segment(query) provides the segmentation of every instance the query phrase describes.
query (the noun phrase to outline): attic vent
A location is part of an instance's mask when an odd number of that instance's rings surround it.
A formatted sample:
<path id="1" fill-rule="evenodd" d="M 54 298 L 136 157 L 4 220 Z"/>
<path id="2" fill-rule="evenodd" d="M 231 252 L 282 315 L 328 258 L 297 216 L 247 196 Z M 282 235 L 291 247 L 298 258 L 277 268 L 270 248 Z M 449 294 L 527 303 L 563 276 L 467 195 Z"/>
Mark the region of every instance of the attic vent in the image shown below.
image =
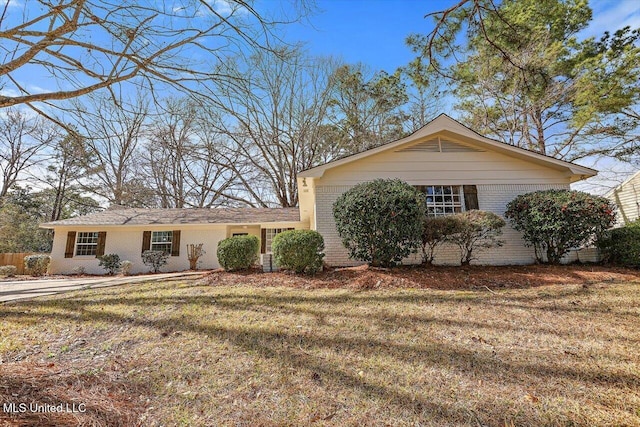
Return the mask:
<path id="1" fill-rule="evenodd" d="M 434 139 L 418 143 L 402 149 L 397 152 L 471 152 L 482 152 L 484 150 L 439 138 Z"/>
<path id="2" fill-rule="evenodd" d="M 401 152 L 440 152 L 440 148 L 438 139 L 433 139 L 416 144 L 397 151 Z"/>

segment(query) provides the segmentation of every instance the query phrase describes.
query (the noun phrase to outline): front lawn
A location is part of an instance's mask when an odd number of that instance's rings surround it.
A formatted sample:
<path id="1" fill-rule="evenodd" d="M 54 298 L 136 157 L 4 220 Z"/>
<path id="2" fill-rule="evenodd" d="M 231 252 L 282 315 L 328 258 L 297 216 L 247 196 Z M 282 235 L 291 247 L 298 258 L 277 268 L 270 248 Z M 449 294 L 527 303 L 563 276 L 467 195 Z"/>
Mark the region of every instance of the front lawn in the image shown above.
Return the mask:
<path id="1" fill-rule="evenodd" d="M 227 425 L 267 426 L 278 425 L 418 425 L 447 426 L 640 425 L 640 275 L 630 271 L 588 276 L 588 270 L 566 267 L 557 284 L 534 283 L 530 286 L 492 286 L 490 281 L 452 290 L 416 289 L 401 271 L 392 287 L 377 279 L 363 287 L 336 286 L 326 274 L 327 287 L 294 285 L 309 282 L 281 274 L 233 275 L 215 272 L 208 280 L 185 280 L 97 289 L 0 305 L 0 401 L 85 405 L 86 412 L 55 414 L 0 414 L 0 425 Z M 451 270 L 432 269 L 433 283 L 441 282 Z M 459 273 L 478 278 L 481 268 L 470 268 Z M 354 281 L 371 271 L 355 271 Z M 270 286 L 276 277 L 286 286 Z"/>

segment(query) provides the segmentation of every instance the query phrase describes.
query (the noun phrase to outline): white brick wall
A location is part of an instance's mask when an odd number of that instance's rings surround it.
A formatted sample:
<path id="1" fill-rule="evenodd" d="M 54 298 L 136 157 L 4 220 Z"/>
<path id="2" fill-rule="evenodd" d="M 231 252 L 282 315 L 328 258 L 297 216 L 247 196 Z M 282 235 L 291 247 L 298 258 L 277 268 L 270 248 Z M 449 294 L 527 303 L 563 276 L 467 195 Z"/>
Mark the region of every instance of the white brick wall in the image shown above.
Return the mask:
<path id="1" fill-rule="evenodd" d="M 344 266 L 362 264 L 350 259 L 337 233 L 333 216 L 333 204 L 340 195 L 352 187 L 348 186 L 317 186 L 316 192 L 317 231 L 321 233 L 325 240 L 325 261 L 331 266 Z M 538 190 L 555 189 L 568 189 L 570 185 L 556 184 L 487 184 L 485 185 L 477 185 L 479 206 L 481 210 L 491 211 L 502 216 L 508 203 L 518 195 Z M 505 242 L 504 246 L 477 253 L 477 259 L 472 263 L 493 265 L 526 264 L 533 263 L 535 259 L 533 249 L 525 247 L 519 233 L 507 225 L 503 230 L 502 238 Z M 435 264 L 459 264 L 459 250 L 455 246 L 448 245 L 443 247 L 437 252 Z M 412 259 L 406 262 L 411 263 Z"/>

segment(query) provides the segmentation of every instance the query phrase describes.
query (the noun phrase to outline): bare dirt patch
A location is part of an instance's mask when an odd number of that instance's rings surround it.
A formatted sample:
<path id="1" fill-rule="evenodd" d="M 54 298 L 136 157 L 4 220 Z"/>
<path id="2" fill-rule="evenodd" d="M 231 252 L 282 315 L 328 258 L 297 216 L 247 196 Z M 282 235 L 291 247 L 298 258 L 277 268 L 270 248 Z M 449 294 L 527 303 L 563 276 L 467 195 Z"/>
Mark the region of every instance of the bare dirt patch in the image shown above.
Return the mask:
<path id="1" fill-rule="evenodd" d="M 259 271 L 243 272 L 232 272 L 216 271 L 207 276 L 204 280 L 213 285 L 228 285 L 247 284 L 253 286 L 282 286 L 306 289 L 339 288 L 364 289 L 391 288 L 407 288 L 449 290 L 478 289 L 522 289 L 554 284 L 568 284 L 587 285 L 599 282 L 635 280 L 640 278 L 640 271 L 632 269 L 618 268 L 595 265 L 566 265 L 559 266 L 541 265 L 519 266 L 488 266 L 448 267 L 444 266 L 420 267 L 409 266 L 390 269 L 371 268 L 366 266 L 329 269 L 315 276 L 300 276 L 285 272 L 263 273 Z"/>

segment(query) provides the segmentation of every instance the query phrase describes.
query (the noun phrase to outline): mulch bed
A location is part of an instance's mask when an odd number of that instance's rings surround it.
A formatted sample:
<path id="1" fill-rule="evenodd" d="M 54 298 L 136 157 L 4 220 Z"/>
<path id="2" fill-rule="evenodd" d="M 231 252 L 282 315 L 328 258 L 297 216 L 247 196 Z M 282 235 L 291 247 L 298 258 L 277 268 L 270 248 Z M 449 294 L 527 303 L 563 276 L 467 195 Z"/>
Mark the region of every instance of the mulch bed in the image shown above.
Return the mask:
<path id="1" fill-rule="evenodd" d="M 0 364 L 0 401 L 7 403 L 22 404 L 26 405 L 26 411 L 11 414 L 0 410 L 0 426 L 75 426 L 79 425 L 96 426 L 131 426 L 140 425 L 139 421 L 147 406 L 146 397 L 149 392 L 142 387 L 126 380 L 125 367 L 114 361 L 105 366 L 97 367 L 93 364 L 85 369 L 79 369 L 76 363 L 37 363 L 23 362 Z M 30 404 L 36 404 L 45 409 L 40 412 L 31 412 Z M 51 405 L 57 409 L 52 412 L 46 405 Z"/>
<path id="2" fill-rule="evenodd" d="M 306 289 L 331 288 L 375 289 L 380 288 L 415 288 L 449 290 L 495 289 L 506 288 L 518 289 L 557 284 L 577 284 L 588 285 L 594 283 L 612 281 L 632 281 L 640 279 L 640 270 L 597 265 L 583 265 L 576 264 L 559 266 L 545 265 L 509 266 L 429 266 L 405 266 L 388 269 L 373 268 L 366 266 L 328 269 L 315 276 L 302 276 L 284 272 L 264 273 L 258 270 L 247 272 L 227 272 L 216 270 L 203 279 L 212 285 L 284 286 Z"/>

